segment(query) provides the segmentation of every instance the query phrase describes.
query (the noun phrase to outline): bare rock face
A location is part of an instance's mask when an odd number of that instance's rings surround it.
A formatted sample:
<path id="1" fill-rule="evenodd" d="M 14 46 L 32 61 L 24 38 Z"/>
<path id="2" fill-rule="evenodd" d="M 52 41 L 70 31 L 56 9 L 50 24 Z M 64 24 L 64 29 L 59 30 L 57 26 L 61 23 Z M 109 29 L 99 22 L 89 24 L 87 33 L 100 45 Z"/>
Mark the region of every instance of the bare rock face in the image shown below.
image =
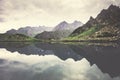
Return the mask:
<path id="1" fill-rule="evenodd" d="M 106 11 L 105 9 L 101 11 L 101 13 L 97 16 L 96 20 L 99 22 L 104 24 L 105 22 L 107 26 L 108 24 L 113 25 L 120 22 L 120 8 L 117 6 L 111 5 Z"/>
<path id="2" fill-rule="evenodd" d="M 100 23 L 104 25 L 104 26 L 98 33 L 104 36 L 103 34 L 109 35 L 107 36 L 109 37 L 120 38 L 120 33 L 119 35 L 120 31 L 120 8 L 117 6 L 112 5 L 106 10 L 102 10 L 100 14 L 97 16 L 96 20 Z"/>
<path id="3" fill-rule="evenodd" d="M 86 35 L 90 37 L 92 36 L 93 39 L 93 37 L 96 38 L 96 37 L 99 38 L 108 37 L 120 39 L 120 33 L 119 35 L 120 31 L 120 8 L 118 6 L 112 5 L 107 9 L 103 9 L 100 13 L 101 14 L 97 14 L 99 15 L 94 19 L 93 17 L 90 17 L 89 21 L 84 25 L 83 26 L 76 29 L 71 35 L 74 36 L 80 35 L 82 33 L 89 30 L 93 27 L 98 27 L 100 28 L 95 30 L 97 31 L 93 31 L 95 32 L 90 35 Z"/>

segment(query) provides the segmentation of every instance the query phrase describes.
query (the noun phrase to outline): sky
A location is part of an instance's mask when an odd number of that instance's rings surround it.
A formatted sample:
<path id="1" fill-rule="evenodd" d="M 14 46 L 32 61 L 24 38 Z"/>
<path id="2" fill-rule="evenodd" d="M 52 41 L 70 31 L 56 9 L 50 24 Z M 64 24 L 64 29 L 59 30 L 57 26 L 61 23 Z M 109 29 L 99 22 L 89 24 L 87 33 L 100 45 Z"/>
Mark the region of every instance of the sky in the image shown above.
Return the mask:
<path id="1" fill-rule="evenodd" d="M 89 20 L 90 16 L 93 16 L 94 18 L 99 14 L 102 9 L 106 9 L 107 8 L 112 4 L 116 5 L 120 5 L 120 0 L 0 0 L 0 33 L 3 33 L 7 31 L 8 30 L 13 29 L 17 29 L 21 27 L 30 26 L 35 26 L 44 25 L 49 27 L 53 27 L 57 25 L 59 23 L 63 21 L 72 22 L 75 20 L 81 21 L 81 22 L 85 23 Z"/>

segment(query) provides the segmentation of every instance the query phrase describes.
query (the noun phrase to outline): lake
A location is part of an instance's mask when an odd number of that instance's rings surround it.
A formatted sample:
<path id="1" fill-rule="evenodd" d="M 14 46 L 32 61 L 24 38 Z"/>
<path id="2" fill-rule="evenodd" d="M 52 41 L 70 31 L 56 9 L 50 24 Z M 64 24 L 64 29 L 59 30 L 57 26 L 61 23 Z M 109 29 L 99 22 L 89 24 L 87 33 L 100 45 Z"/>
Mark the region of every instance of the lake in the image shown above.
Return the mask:
<path id="1" fill-rule="evenodd" d="M 118 42 L 111 43 L 113 42 L 105 43 L 77 43 L 79 42 L 73 43 L 44 43 L 36 42 L 32 43 L 28 42 L 0 42 L 0 80 L 120 80 L 120 43 Z"/>

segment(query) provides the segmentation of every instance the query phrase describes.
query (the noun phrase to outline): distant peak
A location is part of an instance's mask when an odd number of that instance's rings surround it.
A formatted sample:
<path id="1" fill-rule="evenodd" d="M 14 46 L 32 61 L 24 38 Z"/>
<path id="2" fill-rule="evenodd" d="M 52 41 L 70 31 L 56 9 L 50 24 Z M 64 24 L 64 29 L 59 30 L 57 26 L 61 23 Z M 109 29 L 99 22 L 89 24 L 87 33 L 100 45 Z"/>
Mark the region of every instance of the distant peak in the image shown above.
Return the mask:
<path id="1" fill-rule="evenodd" d="M 60 23 L 64 23 L 67 24 L 67 22 L 66 21 L 64 21 Z"/>
<path id="2" fill-rule="evenodd" d="M 65 21 L 62 21 L 62 22 L 58 24 L 58 26 L 61 25 L 65 25 L 69 24 Z"/>
<path id="3" fill-rule="evenodd" d="M 117 7 L 117 6 L 112 4 L 108 7 Z"/>
<path id="4" fill-rule="evenodd" d="M 31 26 L 26 26 L 26 28 L 31 28 Z"/>
<path id="5" fill-rule="evenodd" d="M 72 25 L 76 25 L 80 26 L 84 24 L 80 21 L 75 20 L 72 24 L 71 22 Z"/>
<path id="6" fill-rule="evenodd" d="M 17 29 L 10 29 L 15 31 Z"/>
<path id="7" fill-rule="evenodd" d="M 72 23 L 81 23 L 81 22 L 76 20 Z"/>

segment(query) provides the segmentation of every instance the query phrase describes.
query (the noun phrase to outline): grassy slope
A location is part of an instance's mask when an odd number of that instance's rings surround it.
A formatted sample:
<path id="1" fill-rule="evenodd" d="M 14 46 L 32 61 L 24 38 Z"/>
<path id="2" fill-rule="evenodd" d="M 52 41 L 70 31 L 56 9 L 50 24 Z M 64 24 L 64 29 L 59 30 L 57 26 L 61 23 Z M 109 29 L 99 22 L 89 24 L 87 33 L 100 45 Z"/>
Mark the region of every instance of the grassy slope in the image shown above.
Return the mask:
<path id="1" fill-rule="evenodd" d="M 67 38 L 63 39 L 66 40 L 83 40 L 89 38 L 89 36 L 93 35 L 94 33 L 100 30 L 102 26 L 94 26 L 89 29 L 85 31 L 80 34 L 75 36 L 71 36 Z"/>
<path id="2" fill-rule="evenodd" d="M 0 41 L 34 41 L 35 39 L 21 34 L 16 34 L 12 35 L 6 34 L 0 34 Z"/>
<path id="3" fill-rule="evenodd" d="M 115 37 L 114 32 L 114 30 L 111 31 L 110 30 L 106 30 L 104 26 L 94 26 L 92 27 L 78 35 L 74 35 L 73 33 L 73 35 L 68 37 L 69 38 L 64 38 L 63 41 L 116 41 L 120 39 L 117 37 Z M 113 29 L 108 27 L 107 27 L 107 29 Z M 106 31 L 110 31 L 109 33 L 106 33 Z M 98 34 L 99 31 L 100 34 Z M 104 33 L 104 31 L 105 31 L 105 32 Z M 111 33 L 112 32 L 114 33 Z"/>

